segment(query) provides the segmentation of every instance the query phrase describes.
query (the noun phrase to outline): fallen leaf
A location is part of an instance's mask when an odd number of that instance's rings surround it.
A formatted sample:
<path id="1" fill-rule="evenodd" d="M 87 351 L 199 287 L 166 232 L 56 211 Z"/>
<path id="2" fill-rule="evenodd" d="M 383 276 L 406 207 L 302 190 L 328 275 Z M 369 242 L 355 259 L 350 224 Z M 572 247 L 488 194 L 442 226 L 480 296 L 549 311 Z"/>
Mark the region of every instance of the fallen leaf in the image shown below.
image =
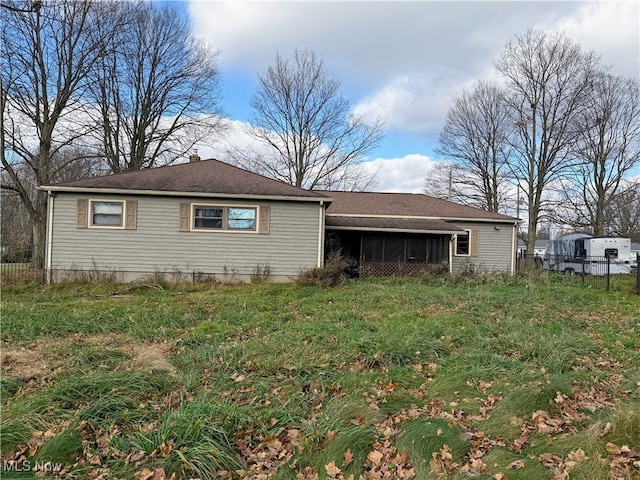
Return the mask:
<path id="1" fill-rule="evenodd" d="M 516 452 L 520 454 L 523 450 L 528 444 L 528 435 L 524 435 L 514 440 L 510 448 Z"/>
<path id="2" fill-rule="evenodd" d="M 340 468 L 336 466 L 335 462 L 331 462 L 325 465 L 325 469 L 330 478 L 336 478 L 341 472 Z"/>
<path id="3" fill-rule="evenodd" d="M 309 466 L 305 467 L 297 473 L 296 478 L 298 480 L 317 480 L 318 478 L 318 472 L 317 472 L 315 467 L 314 467 Z"/>
<path id="4" fill-rule="evenodd" d="M 383 455 L 380 451 L 374 450 L 367 455 L 368 460 L 375 465 L 379 465 L 383 457 Z"/>
<path id="5" fill-rule="evenodd" d="M 326 447 L 329 443 L 335 439 L 337 435 L 337 432 L 335 431 L 329 431 L 326 436 L 322 444 L 322 448 Z"/>
<path id="6" fill-rule="evenodd" d="M 517 460 L 512 462 L 505 468 L 510 469 L 521 469 L 525 468 L 526 465 L 524 461 L 522 460 Z"/>
<path id="7" fill-rule="evenodd" d="M 493 383 L 492 382 L 488 382 L 480 381 L 478 385 L 478 389 L 483 393 L 486 393 L 486 390 L 492 387 Z"/>
<path id="8" fill-rule="evenodd" d="M 347 449 L 347 450 L 344 455 L 344 461 L 342 466 L 345 468 L 353 462 L 353 455 L 350 449 Z"/>
<path id="9" fill-rule="evenodd" d="M 573 462 L 580 463 L 584 462 L 588 458 L 583 450 L 579 448 L 578 450 L 570 452 L 567 456 L 567 459 Z"/>

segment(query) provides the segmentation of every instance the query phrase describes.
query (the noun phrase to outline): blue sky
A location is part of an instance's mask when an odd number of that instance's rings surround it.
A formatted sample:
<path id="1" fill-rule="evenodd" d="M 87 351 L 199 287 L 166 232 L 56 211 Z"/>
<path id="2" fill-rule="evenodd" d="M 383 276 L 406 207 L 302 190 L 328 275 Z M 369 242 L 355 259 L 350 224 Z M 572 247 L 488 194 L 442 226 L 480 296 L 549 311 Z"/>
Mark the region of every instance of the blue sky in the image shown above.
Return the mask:
<path id="1" fill-rule="evenodd" d="M 247 140 L 240 132 L 242 123 L 250 119 L 249 100 L 256 86 L 257 74 L 273 62 L 276 52 L 289 57 L 295 48 L 310 48 L 322 55 L 328 69 L 342 84 L 342 93 L 348 98 L 356 113 L 368 118 L 383 117 L 386 121 L 385 139 L 367 161 L 372 170 L 379 170 L 376 190 L 421 192 L 426 177 L 440 160 L 434 151 L 451 100 L 480 79 L 496 79 L 492 64 L 509 41 L 529 28 L 563 32 L 586 49 L 601 54 L 603 63 L 611 65 L 613 73 L 640 79 L 640 3 L 636 1 L 567 2 L 547 1 L 531 2 L 409 1 L 300 2 L 190 0 L 180 3 L 180 9 L 191 17 L 196 34 L 220 50 L 220 64 L 223 80 L 223 106 L 236 128 L 229 140 L 237 144 Z M 202 145 L 203 154 L 216 153 L 215 146 Z"/>

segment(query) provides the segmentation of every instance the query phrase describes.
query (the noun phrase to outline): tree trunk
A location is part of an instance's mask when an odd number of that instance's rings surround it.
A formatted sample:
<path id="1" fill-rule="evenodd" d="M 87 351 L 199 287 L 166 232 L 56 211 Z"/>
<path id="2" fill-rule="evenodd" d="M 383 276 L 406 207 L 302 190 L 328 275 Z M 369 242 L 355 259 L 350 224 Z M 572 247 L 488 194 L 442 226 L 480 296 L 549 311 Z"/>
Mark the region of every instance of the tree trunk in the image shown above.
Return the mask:
<path id="1" fill-rule="evenodd" d="M 31 263 L 34 268 L 44 268 L 45 264 L 46 232 L 47 206 L 47 196 L 46 192 L 38 191 L 36 195 L 35 207 L 36 211 L 32 218 L 32 230 L 33 234 L 32 243 L 32 256 Z"/>

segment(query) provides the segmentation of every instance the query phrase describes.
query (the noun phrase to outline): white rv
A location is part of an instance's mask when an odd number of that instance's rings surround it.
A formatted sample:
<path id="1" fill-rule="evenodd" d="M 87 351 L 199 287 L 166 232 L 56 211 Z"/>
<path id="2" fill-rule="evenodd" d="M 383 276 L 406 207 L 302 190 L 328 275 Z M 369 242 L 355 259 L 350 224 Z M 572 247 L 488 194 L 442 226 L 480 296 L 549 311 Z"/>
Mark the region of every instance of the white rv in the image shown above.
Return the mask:
<path id="1" fill-rule="evenodd" d="M 548 242 L 545 254 L 543 258 L 543 269 L 570 274 L 590 274 L 594 275 L 619 274 L 627 274 L 631 272 L 631 242 L 629 238 L 609 237 L 594 237 L 584 234 L 571 234 Z"/>

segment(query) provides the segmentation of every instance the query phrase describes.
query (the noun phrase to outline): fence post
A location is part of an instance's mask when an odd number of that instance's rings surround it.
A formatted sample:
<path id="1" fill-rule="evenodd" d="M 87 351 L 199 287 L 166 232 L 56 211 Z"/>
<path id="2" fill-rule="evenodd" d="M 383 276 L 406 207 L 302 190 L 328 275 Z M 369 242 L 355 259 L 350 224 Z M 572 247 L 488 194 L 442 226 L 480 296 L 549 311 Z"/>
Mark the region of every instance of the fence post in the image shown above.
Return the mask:
<path id="1" fill-rule="evenodd" d="M 610 255 L 607 255 L 606 258 L 607 262 L 606 279 L 606 291 L 609 291 L 610 285 L 610 264 L 611 260 Z"/>
<path id="2" fill-rule="evenodd" d="M 640 253 L 636 253 L 636 294 L 640 295 L 640 265 L 637 264 L 640 263 Z"/>

